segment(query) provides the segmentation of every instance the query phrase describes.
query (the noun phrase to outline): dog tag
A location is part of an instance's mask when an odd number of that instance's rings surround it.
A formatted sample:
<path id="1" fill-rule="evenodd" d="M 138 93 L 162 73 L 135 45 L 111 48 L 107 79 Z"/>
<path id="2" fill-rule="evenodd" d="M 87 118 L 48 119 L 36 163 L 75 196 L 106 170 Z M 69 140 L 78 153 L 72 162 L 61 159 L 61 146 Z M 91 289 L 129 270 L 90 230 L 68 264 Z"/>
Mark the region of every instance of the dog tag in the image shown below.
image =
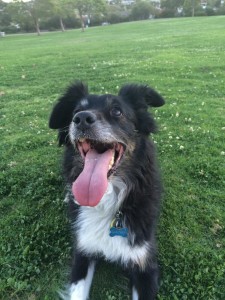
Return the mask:
<path id="1" fill-rule="evenodd" d="M 128 228 L 124 227 L 123 228 L 122 219 L 123 214 L 120 211 L 116 213 L 116 216 L 114 220 L 112 221 L 110 229 L 110 234 L 109 232 L 110 237 L 119 236 L 126 238 L 128 235 Z"/>

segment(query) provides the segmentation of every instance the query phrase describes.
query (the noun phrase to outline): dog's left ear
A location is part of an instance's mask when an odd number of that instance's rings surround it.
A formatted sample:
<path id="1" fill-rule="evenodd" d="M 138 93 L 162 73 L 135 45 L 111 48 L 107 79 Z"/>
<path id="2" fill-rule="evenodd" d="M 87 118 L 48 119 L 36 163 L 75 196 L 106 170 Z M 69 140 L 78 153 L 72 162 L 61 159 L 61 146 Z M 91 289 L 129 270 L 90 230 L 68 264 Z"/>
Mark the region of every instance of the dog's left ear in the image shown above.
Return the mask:
<path id="1" fill-rule="evenodd" d="M 156 132 L 157 128 L 154 120 L 148 110 L 148 106 L 154 107 L 158 107 L 163 106 L 165 102 L 162 96 L 157 92 L 153 89 L 144 85 L 140 85 L 132 84 L 123 86 L 119 92 L 119 96 L 120 96 L 128 103 L 132 106 L 135 112 L 137 120 L 136 129 L 141 133 L 147 135 L 152 132 Z"/>
<path id="2" fill-rule="evenodd" d="M 143 99 L 147 105 L 154 107 L 159 107 L 165 104 L 165 101 L 163 97 L 157 92 L 153 89 L 147 86 L 148 85 L 143 85 L 129 84 L 131 85 L 126 85 L 121 88 L 119 92 L 119 95 L 123 97 L 129 98 L 133 105 L 143 103 Z"/>

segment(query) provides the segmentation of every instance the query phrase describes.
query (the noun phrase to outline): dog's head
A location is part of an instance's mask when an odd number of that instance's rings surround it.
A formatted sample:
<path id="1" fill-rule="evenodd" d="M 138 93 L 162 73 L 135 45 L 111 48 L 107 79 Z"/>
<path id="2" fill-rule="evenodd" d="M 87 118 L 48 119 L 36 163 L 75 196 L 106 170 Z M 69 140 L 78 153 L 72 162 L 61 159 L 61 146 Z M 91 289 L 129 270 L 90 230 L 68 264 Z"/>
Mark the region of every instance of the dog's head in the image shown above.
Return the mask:
<path id="1" fill-rule="evenodd" d="M 63 144 L 68 145 L 73 144 L 84 161 L 84 168 L 77 180 L 74 182 L 73 191 L 76 199 L 81 205 L 96 206 L 107 189 L 108 178 L 117 168 L 122 163 L 123 159 L 126 155 L 130 155 L 135 148 L 135 142 L 138 136 L 146 136 L 150 133 L 155 131 L 156 127 L 153 119 L 148 111 L 148 106 L 158 107 L 164 105 L 164 100 L 158 93 L 148 86 L 140 85 L 125 85 L 120 90 L 118 96 L 109 94 L 103 95 L 94 95 L 88 93 L 88 88 L 81 81 L 68 88 L 66 92 L 59 100 L 52 112 L 49 124 L 50 128 L 59 130 L 59 145 Z"/>

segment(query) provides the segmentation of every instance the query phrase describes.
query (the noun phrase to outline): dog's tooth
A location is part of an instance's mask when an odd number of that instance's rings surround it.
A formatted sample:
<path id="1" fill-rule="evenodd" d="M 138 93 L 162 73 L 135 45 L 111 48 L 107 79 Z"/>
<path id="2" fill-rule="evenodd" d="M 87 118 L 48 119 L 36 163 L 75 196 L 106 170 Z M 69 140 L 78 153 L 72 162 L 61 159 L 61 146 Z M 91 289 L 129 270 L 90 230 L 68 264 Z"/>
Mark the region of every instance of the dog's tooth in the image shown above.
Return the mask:
<path id="1" fill-rule="evenodd" d="M 109 171 L 112 167 L 114 163 L 114 154 L 111 159 L 109 165 L 109 169 L 108 167 Z"/>
<path id="2" fill-rule="evenodd" d="M 79 141 L 80 142 L 82 143 L 85 142 L 85 138 L 80 138 Z"/>

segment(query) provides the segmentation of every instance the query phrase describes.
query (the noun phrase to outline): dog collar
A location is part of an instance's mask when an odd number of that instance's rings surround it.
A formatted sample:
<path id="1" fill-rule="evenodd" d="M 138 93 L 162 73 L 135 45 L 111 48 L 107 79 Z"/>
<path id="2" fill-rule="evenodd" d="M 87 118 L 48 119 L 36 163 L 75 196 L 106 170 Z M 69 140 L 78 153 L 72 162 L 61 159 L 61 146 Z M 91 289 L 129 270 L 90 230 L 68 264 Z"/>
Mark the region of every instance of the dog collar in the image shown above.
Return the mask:
<path id="1" fill-rule="evenodd" d="M 123 226 L 123 213 L 121 211 L 117 211 L 117 212 L 114 219 L 112 220 L 110 228 L 110 234 L 109 232 L 110 237 L 119 236 L 126 238 L 128 235 L 128 228 L 124 227 Z"/>

